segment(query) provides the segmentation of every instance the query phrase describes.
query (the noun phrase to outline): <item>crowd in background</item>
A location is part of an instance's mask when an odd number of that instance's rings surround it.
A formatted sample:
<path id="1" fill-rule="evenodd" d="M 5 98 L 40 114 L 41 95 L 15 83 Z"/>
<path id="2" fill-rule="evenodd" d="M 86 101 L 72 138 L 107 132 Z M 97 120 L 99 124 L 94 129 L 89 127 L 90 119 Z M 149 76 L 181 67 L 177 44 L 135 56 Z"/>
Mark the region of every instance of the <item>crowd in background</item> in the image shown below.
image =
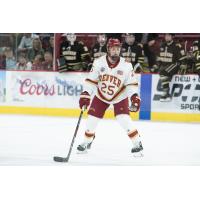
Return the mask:
<path id="1" fill-rule="evenodd" d="M 0 37 L 0 69 L 13 70 L 37 70 L 52 71 L 53 69 L 54 61 L 53 63 L 54 47 L 54 34 L 44 34 L 38 33 L 34 34 L 30 33 L 18 34 L 13 33 L 9 34 L 8 33 L 2 34 L 1 32 Z"/>
<path id="2" fill-rule="evenodd" d="M 0 33 L 0 70 L 32 70 L 36 71 L 40 70 L 45 71 L 57 71 L 61 72 L 74 71 L 88 71 L 92 68 L 92 63 L 94 59 L 106 54 L 106 43 L 109 38 L 119 38 L 122 44 L 121 56 L 125 57 L 127 61 L 132 62 L 135 71 L 139 73 L 158 73 L 157 69 L 156 69 L 161 45 L 162 46 L 164 38 L 164 34 L 146 33 L 141 33 L 132 34 L 134 33 L 124 34 L 119 33 L 113 34 L 112 33 L 106 34 L 71 34 L 63 33 L 65 34 L 57 33 L 56 34 L 50 33 Z M 198 59 L 199 43 L 198 34 L 193 34 L 189 40 L 181 36 L 177 34 L 174 38 L 175 41 L 180 43 L 185 52 L 187 58 L 185 64 L 185 69 L 183 73 L 198 73 L 195 67 L 195 63 Z"/>

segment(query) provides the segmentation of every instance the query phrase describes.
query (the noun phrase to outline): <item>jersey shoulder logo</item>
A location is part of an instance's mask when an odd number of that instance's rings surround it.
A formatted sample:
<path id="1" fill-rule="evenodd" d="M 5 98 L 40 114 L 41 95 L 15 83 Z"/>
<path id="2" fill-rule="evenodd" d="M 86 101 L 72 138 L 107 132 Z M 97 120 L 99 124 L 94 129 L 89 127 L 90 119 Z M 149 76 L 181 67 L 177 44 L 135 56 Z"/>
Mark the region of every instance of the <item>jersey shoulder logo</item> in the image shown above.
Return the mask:
<path id="1" fill-rule="evenodd" d="M 103 72 L 105 71 L 105 68 L 103 67 L 101 67 L 100 71 Z"/>
<path id="2" fill-rule="evenodd" d="M 123 71 L 122 70 L 118 70 L 117 73 L 119 75 L 123 75 Z"/>

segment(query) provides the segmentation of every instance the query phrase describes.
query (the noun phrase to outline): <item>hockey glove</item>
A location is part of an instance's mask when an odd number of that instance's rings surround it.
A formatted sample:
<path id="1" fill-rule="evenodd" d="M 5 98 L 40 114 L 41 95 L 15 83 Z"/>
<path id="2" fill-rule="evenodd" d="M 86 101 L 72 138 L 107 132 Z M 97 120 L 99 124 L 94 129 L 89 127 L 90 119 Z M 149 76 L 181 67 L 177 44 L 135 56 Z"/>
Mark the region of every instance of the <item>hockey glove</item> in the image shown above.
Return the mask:
<path id="1" fill-rule="evenodd" d="M 85 91 L 81 93 L 79 101 L 79 107 L 82 109 L 84 106 L 86 110 L 87 108 L 90 104 L 90 96 L 88 92 L 86 91 Z"/>
<path id="2" fill-rule="evenodd" d="M 129 107 L 130 112 L 135 112 L 139 111 L 141 100 L 137 94 L 133 94 L 131 97 L 131 104 L 130 109 Z"/>

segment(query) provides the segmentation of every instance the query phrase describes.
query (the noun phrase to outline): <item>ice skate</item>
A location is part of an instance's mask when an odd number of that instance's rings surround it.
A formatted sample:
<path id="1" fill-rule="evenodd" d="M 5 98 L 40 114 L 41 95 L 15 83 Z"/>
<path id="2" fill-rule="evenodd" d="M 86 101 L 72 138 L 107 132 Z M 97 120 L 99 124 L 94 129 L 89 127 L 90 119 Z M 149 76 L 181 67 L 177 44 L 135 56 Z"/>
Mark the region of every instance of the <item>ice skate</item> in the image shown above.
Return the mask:
<path id="1" fill-rule="evenodd" d="M 78 145 L 77 149 L 77 153 L 80 154 L 81 154 L 84 153 L 82 154 L 87 153 L 87 150 L 91 148 L 91 143 L 80 143 L 82 144 Z"/>
<path id="2" fill-rule="evenodd" d="M 139 142 L 135 144 L 131 151 L 132 154 L 133 152 L 134 157 L 143 157 L 143 147 L 141 141 L 139 141 Z"/>
<path id="3" fill-rule="evenodd" d="M 84 142 L 78 145 L 77 150 L 77 152 L 78 154 L 87 153 L 87 150 L 91 149 L 91 146 L 95 137 L 94 137 L 92 141 L 88 143 L 86 142 Z"/>

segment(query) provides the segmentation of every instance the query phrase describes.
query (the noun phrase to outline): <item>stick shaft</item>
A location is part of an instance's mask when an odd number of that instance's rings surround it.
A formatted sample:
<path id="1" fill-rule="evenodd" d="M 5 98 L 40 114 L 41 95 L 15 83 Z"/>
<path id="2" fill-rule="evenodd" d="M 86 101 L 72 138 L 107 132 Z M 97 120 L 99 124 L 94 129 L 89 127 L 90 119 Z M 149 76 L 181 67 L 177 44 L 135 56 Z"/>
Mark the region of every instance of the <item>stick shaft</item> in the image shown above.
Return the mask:
<path id="1" fill-rule="evenodd" d="M 67 162 L 69 159 L 71 154 L 72 148 L 73 150 L 73 145 L 78 131 L 79 127 L 82 117 L 84 110 L 82 109 L 80 114 L 79 117 L 77 125 L 74 133 L 73 138 L 71 142 L 69 151 L 67 157 Z"/>

